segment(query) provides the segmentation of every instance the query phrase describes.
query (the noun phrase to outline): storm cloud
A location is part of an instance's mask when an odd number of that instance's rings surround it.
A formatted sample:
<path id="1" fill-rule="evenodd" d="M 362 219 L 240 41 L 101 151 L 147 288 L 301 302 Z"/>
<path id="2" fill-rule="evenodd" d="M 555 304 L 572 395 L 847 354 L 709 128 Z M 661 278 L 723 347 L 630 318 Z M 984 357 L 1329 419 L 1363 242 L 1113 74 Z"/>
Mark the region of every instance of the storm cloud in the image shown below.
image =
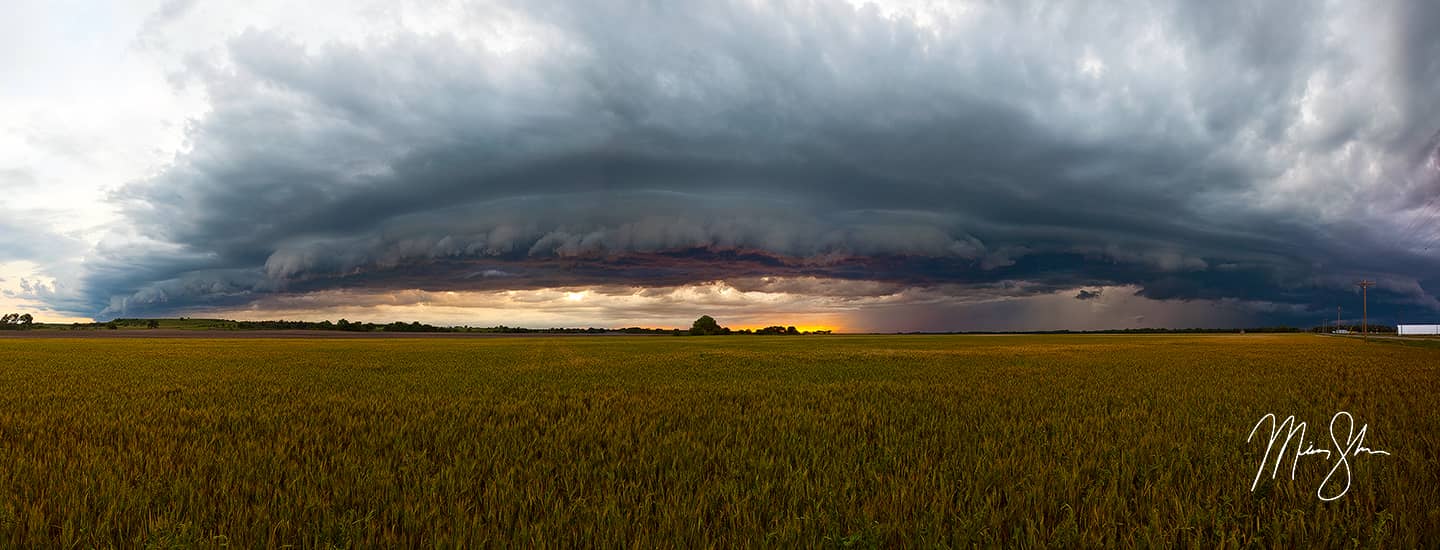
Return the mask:
<path id="1" fill-rule="evenodd" d="M 965 4 L 918 12 L 839 2 L 540 2 L 471 5 L 444 31 L 398 28 L 353 39 L 307 41 L 264 28 L 239 31 L 214 51 L 190 54 L 171 80 L 204 93 L 209 110 L 190 123 L 186 149 L 162 170 L 111 193 L 126 223 L 90 251 L 67 308 L 100 318 L 223 309 L 343 292 L 530 290 L 567 287 L 676 287 L 714 282 L 804 296 L 860 291 L 874 296 L 1031 297 L 1065 293 L 1088 303 L 1109 286 L 1148 301 L 1250 302 L 1253 322 L 1309 322 L 1349 296 L 1353 278 L 1380 279 L 1371 306 L 1412 316 L 1436 313 L 1435 197 L 1440 195 L 1439 111 L 1429 103 L 1440 82 L 1440 39 L 1424 25 L 1440 19 L 1432 2 L 1319 6 L 1309 2 L 1039 4 L 1023 2 Z M 146 44 L 163 44 L 166 29 L 205 14 L 199 7 L 170 13 L 146 29 Z"/>

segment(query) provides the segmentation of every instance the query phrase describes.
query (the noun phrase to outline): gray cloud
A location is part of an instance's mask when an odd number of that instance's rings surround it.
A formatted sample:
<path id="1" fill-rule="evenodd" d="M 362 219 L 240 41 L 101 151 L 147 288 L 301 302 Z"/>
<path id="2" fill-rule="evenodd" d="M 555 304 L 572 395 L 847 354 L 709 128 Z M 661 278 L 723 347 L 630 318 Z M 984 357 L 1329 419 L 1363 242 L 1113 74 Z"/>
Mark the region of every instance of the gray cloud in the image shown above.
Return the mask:
<path id="1" fill-rule="evenodd" d="M 52 231 L 47 221 L 47 213 L 8 208 L 4 203 L 0 203 L 0 262 L 23 260 L 45 263 L 58 262 L 84 251 L 84 245 L 74 238 Z"/>
<path id="2" fill-rule="evenodd" d="M 1086 289 L 1082 289 L 1075 295 L 1075 299 L 1084 301 L 1085 300 L 1092 300 L 1102 297 L 1103 289 L 1090 290 Z"/>
<path id="3" fill-rule="evenodd" d="M 543 39 L 516 53 L 455 35 L 402 32 L 360 43 L 305 44 L 262 30 L 238 34 L 219 57 L 192 57 L 188 78 L 207 92 L 212 110 L 191 129 L 193 147 L 164 172 L 116 192 L 134 233 L 110 238 L 90 254 L 76 311 L 104 316 L 243 304 L 264 297 L 342 288 L 457 290 L 593 284 L 671 285 L 723 279 L 760 288 L 768 275 L 809 284 L 814 292 L 853 292 L 853 283 L 893 288 L 997 289 L 1017 296 L 1122 284 L 1154 300 L 1247 300 L 1300 305 L 1297 319 L 1346 295 L 1346 277 L 1365 275 L 1386 282 L 1376 299 L 1399 308 L 1433 309 L 1435 256 L 1423 247 L 1434 226 L 1396 235 L 1396 229 L 1431 212 L 1414 206 L 1437 195 L 1434 133 L 1440 120 L 1425 98 L 1440 85 L 1435 37 L 1414 21 L 1434 9 L 1418 2 L 1358 15 L 1302 3 L 1134 5 L 984 6 L 934 29 L 839 2 L 686 4 L 529 2 L 515 5 Z M 1346 36 L 1395 37 L 1391 52 L 1328 38 L 1338 24 Z M 1394 105 L 1396 115 L 1376 116 L 1377 104 Z"/>
<path id="4" fill-rule="evenodd" d="M 26 168 L 20 167 L 10 167 L 8 168 L 0 168 L 0 188 L 15 190 L 26 189 L 34 186 L 38 183 L 37 179 L 32 171 Z"/>

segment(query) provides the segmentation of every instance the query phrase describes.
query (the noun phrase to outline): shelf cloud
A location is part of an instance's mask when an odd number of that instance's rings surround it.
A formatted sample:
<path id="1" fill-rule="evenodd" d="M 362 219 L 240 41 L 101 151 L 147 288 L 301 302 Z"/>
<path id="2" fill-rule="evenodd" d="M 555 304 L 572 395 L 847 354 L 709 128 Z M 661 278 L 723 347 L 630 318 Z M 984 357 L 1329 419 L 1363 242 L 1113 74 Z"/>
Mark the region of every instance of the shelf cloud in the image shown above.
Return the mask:
<path id="1" fill-rule="evenodd" d="M 858 4 L 839 2 L 532 2 L 462 4 L 436 27 L 393 16 L 387 26 L 314 38 L 256 25 L 231 32 L 204 50 L 186 51 L 184 31 L 220 16 L 201 5 L 170 5 L 149 18 L 138 46 L 172 59 L 167 84 L 203 96 L 205 109 L 186 123 L 183 146 L 161 168 L 109 189 L 105 199 L 118 216 L 47 301 L 56 309 L 101 318 L 296 306 L 304 298 L 404 293 L 537 291 L 558 288 L 684 289 L 711 284 L 803 300 L 838 295 L 905 301 L 907 314 L 861 302 L 841 307 L 857 326 L 945 330 L 958 326 L 920 298 L 982 296 L 1009 327 L 1047 315 L 1020 302 L 1095 308 L 1118 293 L 1155 305 L 1112 314 L 1125 322 L 1164 319 L 1163 306 L 1236 305 L 1209 322 L 1313 323 L 1350 296 L 1353 277 L 1380 279 L 1370 307 L 1408 316 L 1437 315 L 1435 196 L 1440 196 L 1440 112 L 1431 105 L 1440 84 L 1440 39 L 1425 25 L 1440 18 L 1433 2 L 1402 2 L 1377 6 L 1276 2 L 1045 4 L 1028 3 Z M 39 255 L 0 237 L 0 254 Z M 576 311 L 576 325 L 606 315 Z"/>

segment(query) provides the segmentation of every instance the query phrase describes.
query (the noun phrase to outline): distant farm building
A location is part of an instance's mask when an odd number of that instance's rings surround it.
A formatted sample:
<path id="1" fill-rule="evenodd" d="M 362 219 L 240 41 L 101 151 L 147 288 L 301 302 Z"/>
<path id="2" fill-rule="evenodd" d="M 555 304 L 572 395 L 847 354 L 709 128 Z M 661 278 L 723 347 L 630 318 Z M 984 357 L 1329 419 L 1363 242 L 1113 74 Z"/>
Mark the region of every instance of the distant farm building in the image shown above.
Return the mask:
<path id="1" fill-rule="evenodd" d="M 1397 326 L 1397 333 L 1400 335 L 1440 335 L 1440 324 L 1402 324 Z"/>

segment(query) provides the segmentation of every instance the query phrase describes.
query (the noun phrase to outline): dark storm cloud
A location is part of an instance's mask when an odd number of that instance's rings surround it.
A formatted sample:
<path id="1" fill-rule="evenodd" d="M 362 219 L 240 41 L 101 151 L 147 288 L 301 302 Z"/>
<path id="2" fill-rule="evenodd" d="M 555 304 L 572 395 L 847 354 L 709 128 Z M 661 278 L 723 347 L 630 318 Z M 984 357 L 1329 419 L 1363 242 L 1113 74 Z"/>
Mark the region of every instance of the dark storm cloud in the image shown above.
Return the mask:
<path id="1" fill-rule="evenodd" d="M 1099 298 L 1103 293 L 1103 289 L 1090 290 L 1086 289 L 1082 289 L 1076 294 L 1075 299 L 1080 300 L 1090 300 Z"/>
<path id="2" fill-rule="evenodd" d="M 1439 87 L 1435 37 L 1414 22 L 1432 7 L 1404 4 L 1376 20 L 1397 35 L 1387 81 L 1367 90 L 1401 109 L 1394 127 L 1381 128 L 1353 101 L 1298 107 L 1328 82 L 1323 75 L 1349 74 L 1370 61 L 1326 36 L 1336 17 L 1306 2 L 1113 6 L 989 5 L 968 21 L 942 21 L 939 30 L 842 3 L 529 3 L 514 6 L 529 17 L 538 46 L 506 53 L 448 34 L 399 33 L 360 44 L 307 45 L 260 30 L 231 39 L 223 58 L 194 57 L 187 78 L 207 92 L 212 110 L 191 129 L 192 148 L 161 174 L 116 192 L 136 233 L 104 242 L 88 259 L 83 311 L 106 316 L 247 303 L 261 296 L 339 288 L 462 290 L 598 284 L 669 285 L 733 278 L 760 289 L 766 276 L 873 283 L 882 287 L 1008 288 L 1014 296 L 1127 284 L 1143 296 L 1163 300 L 1234 299 L 1329 307 L 1355 273 L 1392 280 L 1377 298 L 1428 309 L 1438 281 L 1417 280 L 1414 274 L 1437 266 L 1432 256 L 1385 233 L 1385 214 L 1344 199 L 1364 190 L 1394 210 L 1434 196 L 1431 135 L 1440 124 L 1425 95 Z M 1358 191 L 1345 172 L 1394 174 L 1393 184 Z M 1360 152 L 1336 161 L 1345 146 Z"/>

